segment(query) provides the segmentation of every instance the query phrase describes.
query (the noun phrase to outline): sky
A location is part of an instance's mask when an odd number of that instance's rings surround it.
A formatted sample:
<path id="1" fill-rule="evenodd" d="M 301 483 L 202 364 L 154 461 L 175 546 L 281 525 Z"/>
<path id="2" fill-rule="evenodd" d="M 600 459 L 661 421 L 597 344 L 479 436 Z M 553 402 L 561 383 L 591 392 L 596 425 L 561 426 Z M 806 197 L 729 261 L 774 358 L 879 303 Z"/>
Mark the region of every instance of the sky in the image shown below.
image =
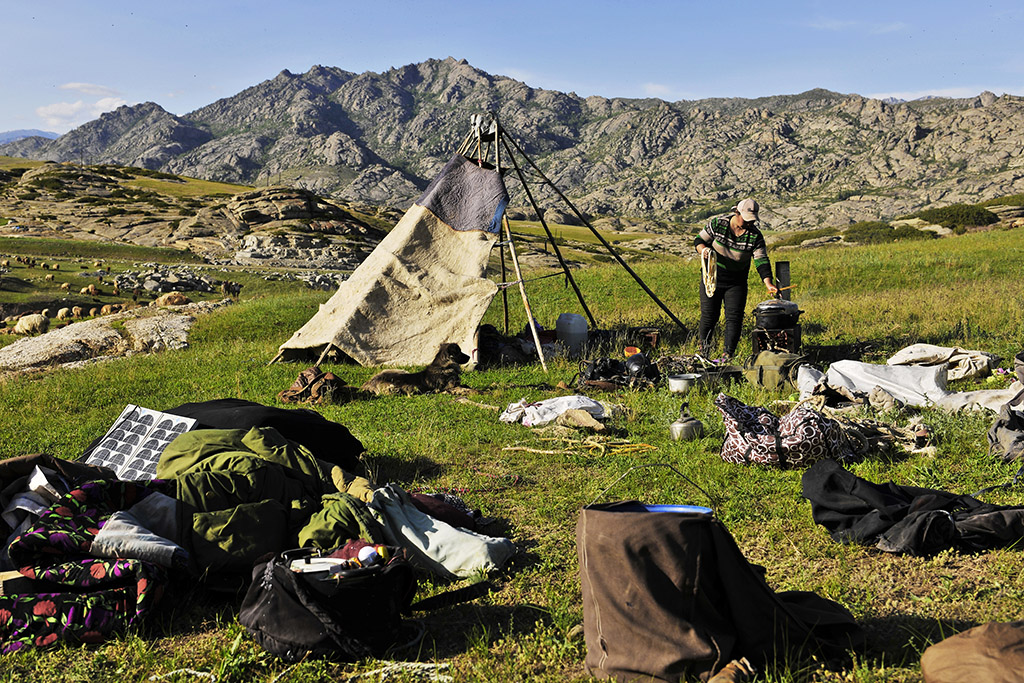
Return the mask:
<path id="1" fill-rule="evenodd" d="M 1019 45 L 1024 23 L 1024 4 L 1019 0 L 948 0 L 828 1 L 633 0 L 605 1 L 516 0 L 512 2 L 418 0 L 294 0 L 288 3 L 259 0 L 152 1 L 0 0 L 0 132 L 33 128 L 62 134 L 122 105 L 151 101 L 179 116 L 272 78 L 284 69 L 300 74 L 319 64 L 356 72 L 377 72 L 434 58 L 455 57 L 491 74 L 513 77 L 532 87 L 608 97 L 657 97 L 668 101 L 795 94 L 814 88 L 878 98 L 967 97 L 986 91 L 1024 95 L 1024 52 Z"/>

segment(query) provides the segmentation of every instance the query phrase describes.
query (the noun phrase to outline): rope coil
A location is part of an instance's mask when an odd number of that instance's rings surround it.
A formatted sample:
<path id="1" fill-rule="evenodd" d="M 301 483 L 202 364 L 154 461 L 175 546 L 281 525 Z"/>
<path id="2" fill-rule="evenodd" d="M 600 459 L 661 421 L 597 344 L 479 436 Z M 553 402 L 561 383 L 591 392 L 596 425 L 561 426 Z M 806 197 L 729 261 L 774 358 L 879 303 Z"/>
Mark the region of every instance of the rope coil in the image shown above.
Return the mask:
<path id="1" fill-rule="evenodd" d="M 712 297 L 715 292 L 717 284 L 717 270 L 716 255 L 714 251 L 711 247 L 707 247 L 700 253 L 702 281 L 707 297 Z"/>

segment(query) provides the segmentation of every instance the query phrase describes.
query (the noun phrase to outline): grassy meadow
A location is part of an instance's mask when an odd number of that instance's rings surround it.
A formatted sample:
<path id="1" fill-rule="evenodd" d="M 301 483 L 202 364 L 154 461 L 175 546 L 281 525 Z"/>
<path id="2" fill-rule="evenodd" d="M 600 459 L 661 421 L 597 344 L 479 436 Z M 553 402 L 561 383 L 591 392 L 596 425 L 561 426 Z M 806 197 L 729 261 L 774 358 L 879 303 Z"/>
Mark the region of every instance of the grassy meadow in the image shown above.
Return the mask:
<path id="1" fill-rule="evenodd" d="M 376 398 L 317 408 L 327 417 L 345 425 L 366 445 L 366 471 L 377 480 L 420 490 L 452 489 L 496 522 L 486 533 L 511 536 L 520 550 L 508 568 L 490 577 L 494 589 L 481 599 L 415 616 L 427 627 L 422 645 L 392 658 L 435 663 L 453 681 L 585 681 L 580 590 L 574 531 L 579 512 L 635 464 L 670 464 L 716 498 L 716 510 L 750 561 L 764 566 L 775 590 L 811 590 L 846 606 L 864 626 L 868 642 L 845 669 L 833 672 L 811 663 L 783 662 L 758 681 L 920 681 L 919 654 L 932 642 L 984 621 L 1021 619 L 1024 589 L 1020 550 L 1010 548 L 971 556 L 948 551 L 929 558 L 891 556 L 868 548 L 835 544 L 811 519 L 810 504 L 800 496 L 800 472 L 731 465 L 718 457 L 724 428 L 712 401 L 718 389 L 701 387 L 690 395 L 691 412 L 705 423 L 706 437 L 693 442 L 672 442 L 667 426 L 678 416 L 680 400 L 666 389 L 594 394 L 626 408 L 600 447 L 583 435 L 563 436 L 499 422 L 495 411 L 523 398 L 539 400 L 564 393 L 553 385 L 572 382 L 578 363 L 554 358 L 546 375 L 537 364 L 465 374 L 464 383 L 482 391 L 467 404 L 447 395 Z M 1024 339 L 1024 299 L 1020 295 L 1023 248 L 1020 231 L 995 230 L 920 242 L 779 252 L 772 257 L 791 261 L 793 297 L 801 306 L 805 346 L 835 358 L 854 346 L 875 363 L 911 342 L 926 342 L 988 351 L 1001 355 L 1009 368 Z M 268 363 L 278 348 L 331 294 L 251 277 L 239 302 L 197 321 L 188 349 L 0 380 L 0 458 L 39 451 L 73 459 L 112 423 L 127 402 L 162 410 L 193 401 L 235 396 L 272 405 L 304 366 Z M 380 659 L 344 664 L 308 660 L 289 667 L 261 651 L 235 619 L 241 596 L 215 594 L 181 583 L 150 621 L 105 644 L 23 652 L 0 658 L 0 681 L 258 681 L 383 680 Z M 1009 480 L 1017 469 L 989 457 L 985 436 L 991 414 L 946 414 L 924 409 L 923 419 L 935 429 L 939 444 L 935 457 L 873 454 L 850 469 L 864 478 L 966 493 Z M 694 353 L 693 337 L 677 329 L 622 269 L 614 265 L 591 265 L 574 273 L 601 328 L 621 331 L 622 346 L 632 342 L 628 328 L 656 325 L 663 333 L 653 356 Z M 634 268 L 691 332 L 697 327 L 698 261 L 672 258 Z M 648 469 L 631 473 L 604 496 L 607 500 L 634 498 L 651 503 L 706 503 L 701 494 L 668 470 Z M 581 312 L 573 293 L 560 276 L 527 283 L 534 318 L 550 329 L 561 312 Z M 739 383 L 724 389 L 746 403 L 764 405 L 787 396 Z M 324 366 L 353 386 L 365 381 L 375 369 L 331 364 Z M 985 502 L 1024 505 L 1024 492 L 1013 488 L 984 495 Z M 526 322 L 517 291 L 509 289 L 510 329 L 518 332 Z M 460 586 L 421 576 L 418 599 Z M 484 321 L 502 328 L 503 312 L 497 296 Z M 748 310 L 764 298 L 752 275 Z M 748 354 L 750 318 L 738 352 Z M 408 671 L 386 680 L 425 680 Z M 597 354 L 622 355 L 617 341 Z M 906 416 L 875 416 L 903 425 Z"/>

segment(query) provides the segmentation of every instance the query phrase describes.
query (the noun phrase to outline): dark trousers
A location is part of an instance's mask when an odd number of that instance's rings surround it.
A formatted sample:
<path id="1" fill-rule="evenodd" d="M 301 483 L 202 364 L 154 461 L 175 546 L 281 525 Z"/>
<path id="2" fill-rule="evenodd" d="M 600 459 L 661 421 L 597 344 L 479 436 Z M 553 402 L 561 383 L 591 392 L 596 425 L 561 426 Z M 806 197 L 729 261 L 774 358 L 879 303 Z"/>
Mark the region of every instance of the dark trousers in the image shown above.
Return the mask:
<path id="1" fill-rule="evenodd" d="M 707 297 L 703 283 L 699 283 L 700 303 L 700 319 L 698 331 L 698 341 L 701 354 L 711 355 L 711 338 L 719 319 L 723 305 L 725 309 L 725 322 L 723 340 L 724 353 L 730 356 L 734 354 L 738 344 L 742 327 L 748 288 L 746 278 L 741 281 L 723 278 L 721 269 L 718 274 L 719 279 L 713 297 Z"/>

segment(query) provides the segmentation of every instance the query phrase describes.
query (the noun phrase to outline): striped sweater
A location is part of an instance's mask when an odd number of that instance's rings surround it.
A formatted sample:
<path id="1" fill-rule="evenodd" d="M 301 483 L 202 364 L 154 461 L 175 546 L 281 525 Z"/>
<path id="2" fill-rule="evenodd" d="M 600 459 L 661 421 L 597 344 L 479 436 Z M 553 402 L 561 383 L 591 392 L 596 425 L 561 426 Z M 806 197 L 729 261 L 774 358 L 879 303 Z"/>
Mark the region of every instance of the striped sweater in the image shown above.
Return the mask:
<path id="1" fill-rule="evenodd" d="M 748 226 L 742 235 L 736 236 L 730 228 L 731 213 L 711 218 L 707 224 L 698 234 L 694 240 L 694 247 L 703 244 L 714 249 L 720 276 L 725 275 L 731 280 L 746 278 L 752 260 L 761 279 L 772 277 L 772 271 L 763 234 L 756 227 Z"/>

